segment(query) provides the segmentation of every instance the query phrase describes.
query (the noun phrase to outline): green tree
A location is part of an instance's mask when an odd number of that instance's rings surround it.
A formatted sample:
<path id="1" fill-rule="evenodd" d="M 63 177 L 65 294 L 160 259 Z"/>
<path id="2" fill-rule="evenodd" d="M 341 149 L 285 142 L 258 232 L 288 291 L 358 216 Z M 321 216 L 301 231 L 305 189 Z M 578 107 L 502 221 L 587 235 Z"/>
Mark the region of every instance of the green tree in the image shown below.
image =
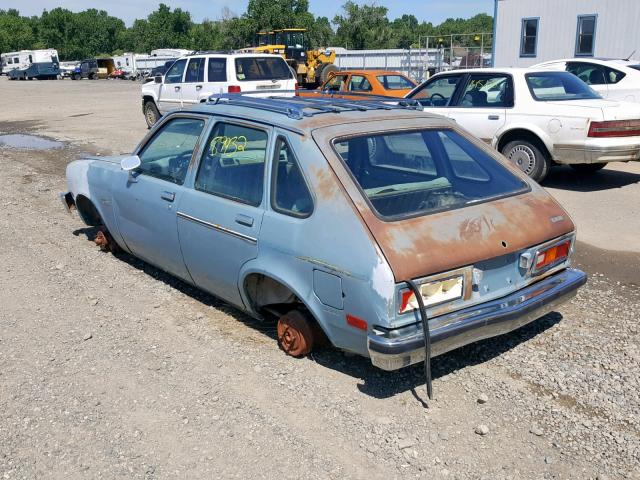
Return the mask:
<path id="1" fill-rule="evenodd" d="M 387 16 L 388 11 L 386 7 L 374 5 L 359 5 L 350 0 L 343 5 L 343 15 L 336 15 L 332 21 L 336 26 L 335 44 L 340 46 L 344 46 L 350 49 L 362 49 L 389 48 L 392 44 L 392 28 Z"/>
<path id="2" fill-rule="evenodd" d="M 0 10 L 0 52 L 7 52 L 33 48 L 36 41 L 35 34 L 33 28 L 32 21 L 28 18 L 20 16 L 19 11 L 14 9 Z"/>

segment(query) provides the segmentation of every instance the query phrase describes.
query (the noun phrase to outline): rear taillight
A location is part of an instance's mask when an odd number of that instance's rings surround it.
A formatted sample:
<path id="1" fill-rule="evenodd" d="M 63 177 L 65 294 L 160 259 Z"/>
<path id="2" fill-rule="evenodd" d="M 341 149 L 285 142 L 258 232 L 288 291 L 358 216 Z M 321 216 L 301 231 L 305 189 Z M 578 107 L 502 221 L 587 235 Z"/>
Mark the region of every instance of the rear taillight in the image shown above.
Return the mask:
<path id="1" fill-rule="evenodd" d="M 613 121 L 591 122 L 588 133 L 588 137 L 619 137 L 636 136 L 640 135 L 640 119 L 638 120 L 619 120 Z"/>
<path id="2" fill-rule="evenodd" d="M 229 85 L 228 88 L 228 93 L 240 93 L 241 91 L 241 87 L 236 85 Z"/>
<path id="3" fill-rule="evenodd" d="M 299 96 L 299 92 L 300 88 L 299 84 L 296 82 L 294 87 L 295 91 L 295 96 Z"/>
<path id="4" fill-rule="evenodd" d="M 534 271 L 539 272 L 552 266 L 560 264 L 568 259 L 571 249 L 571 239 L 567 239 L 559 243 L 538 251 L 536 254 L 534 262 Z"/>

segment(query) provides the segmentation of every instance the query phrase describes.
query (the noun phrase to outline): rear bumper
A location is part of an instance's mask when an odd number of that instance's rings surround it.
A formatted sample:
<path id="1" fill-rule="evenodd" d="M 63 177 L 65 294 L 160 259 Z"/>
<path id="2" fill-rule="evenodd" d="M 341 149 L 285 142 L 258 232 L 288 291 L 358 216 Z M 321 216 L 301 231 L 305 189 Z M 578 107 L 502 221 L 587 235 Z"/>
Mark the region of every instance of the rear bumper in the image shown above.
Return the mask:
<path id="1" fill-rule="evenodd" d="M 559 163 L 566 164 L 579 164 L 602 163 L 617 161 L 636 161 L 640 160 L 640 137 L 621 138 L 597 138 L 589 139 L 585 142 L 580 144 L 557 144 L 554 148 L 554 160 Z"/>
<path id="2" fill-rule="evenodd" d="M 543 316 L 574 296 L 578 288 L 586 283 L 587 277 L 584 272 L 573 269 L 567 269 L 504 297 L 430 320 L 429 325 L 431 336 L 431 355 L 436 356 L 477 341 L 510 332 Z M 385 332 L 376 330 L 368 335 L 368 350 L 373 365 L 385 370 L 394 370 L 425 360 L 425 341 L 421 322 L 394 330 Z"/>

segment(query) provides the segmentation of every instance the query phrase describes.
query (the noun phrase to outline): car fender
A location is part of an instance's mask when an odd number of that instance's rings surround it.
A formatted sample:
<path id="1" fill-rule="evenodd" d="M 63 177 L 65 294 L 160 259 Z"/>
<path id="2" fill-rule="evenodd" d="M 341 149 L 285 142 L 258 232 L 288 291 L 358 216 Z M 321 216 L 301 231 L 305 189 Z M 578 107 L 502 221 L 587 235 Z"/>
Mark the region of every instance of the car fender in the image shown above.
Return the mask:
<path id="1" fill-rule="evenodd" d="M 100 159 L 80 159 L 67 164 L 66 172 L 67 186 L 76 203 L 79 196 L 84 197 L 90 201 L 98 213 L 101 220 L 119 245 L 128 251 L 119 231 L 113 208 L 113 202 L 111 185 L 115 183 L 114 172 L 104 166 L 108 163 Z M 94 182 L 89 181 L 90 177 L 96 177 Z"/>
<path id="2" fill-rule="evenodd" d="M 550 135 L 542 128 L 534 124 L 523 122 L 507 122 L 504 126 L 499 129 L 494 136 L 491 143 L 492 147 L 497 149 L 501 139 L 507 134 L 515 130 L 526 130 L 537 136 L 543 143 L 548 151 L 548 152 L 553 153 L 554 147 L 554 143 Z"/>

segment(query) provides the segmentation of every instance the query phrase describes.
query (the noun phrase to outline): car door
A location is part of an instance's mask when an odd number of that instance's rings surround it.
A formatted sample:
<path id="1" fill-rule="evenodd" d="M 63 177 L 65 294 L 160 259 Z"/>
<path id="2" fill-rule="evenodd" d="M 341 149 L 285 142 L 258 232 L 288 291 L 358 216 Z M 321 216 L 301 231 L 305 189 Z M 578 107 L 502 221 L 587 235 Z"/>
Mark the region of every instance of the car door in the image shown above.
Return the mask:
<path id="1" fill-rule="evenodd" d="M 464 128 L 485 142 L 490 144 L 497 131 L 505 125 L 506 121 L 507 109 L 513 107 L 513 81 L 510 75 L 499 73 L 470 73 L 465 80 L 459 94 L 453 102 L 452 106 L 448 110 L 448 115 Z"/>
<path id="2" fill-rule="evenodd" d="M 169 69 L 166 74 L 160 88 L 160 92 L 158 98 L 158 108 L 162 114 L 182 108 L 182 88 L 185 69 L 187 63 L 187 59 L 179 59 Z"/>
<path id="3" fill-rule="evenodd" d="M 206 59 L 203 57 L 190 57 L 187 64 L 184 76 L 184 80 L 181 86 L 181 96 L 183 109 L 184 108 L 200 103 L 201 93 L 204 86 L 205 67 Z"/>
<path id="4" fill-rule="evenodd" d="M 444 75 L 439 75 L 427 81 L 407 96 L 416 100 L 424 107 L 424 110 L 446 116 L 448 116 L 448 108 L 455 98 L 462 80 L 466 76 L 463 74 L 448 74 Z"/>
<path id="5" fill-rule="evenodd" d="M 200 137 L 206 125 L 206 117 L 196 115 L 172 116 L 161 125 L 155 133 L 138 152 L 141 162 L 140 167 L 129 174 L 123 170 L 114 189 L 114 199 L 118 228 L 128 248 L 138 257 L 172 274 L 187 280 L 190 279 L 182 258 L 178 237 L 176 214 L 176 208 L 184 192 L 183 184 Z"/>
<path id="6" fill-rule="evenodd" d="M 210 95 L 217 94 L 227 93 L 228 89 L 228 66 L 226 57 L 208 57 L 206 73 L 207 76 L 204 88 L 207 99 Z"/>
<path id="7" fill-rule="evenodd" d="M 579 78 L 597 92 L 604 98 L 609 98 L 609 92 L 606 80 L 606 75 L 605 68 L 601 65 L 588 62 L 578 61 L 574 61 L 570 62 L 567 62 L 566 70 Z"/>
<path id="8" fill-rule="evenodd" d="M 360 93 L 365 94 L 371 94 L 373 89 L 371 84 L 369 80 L 365 76 L 361 75 L 351 75 L 348 86 L 348 90 L 352 92 Z"/>
<path id="9" fill-rule="evenodd" d="M 239 306 L 243 304 L 237 284 L 240 270 L 243 264 L 258 255 L 258 240 L 264 212 L 263 205 L 266 160 L 272 129 L 236 120 L 220 120 L 215 123 L 204 146 L 192 187 L 186 190 L 180 202 L 178 212 L 178 230 L 183 257 L 188 270 L 196 285 L 231 303 Z"/>

